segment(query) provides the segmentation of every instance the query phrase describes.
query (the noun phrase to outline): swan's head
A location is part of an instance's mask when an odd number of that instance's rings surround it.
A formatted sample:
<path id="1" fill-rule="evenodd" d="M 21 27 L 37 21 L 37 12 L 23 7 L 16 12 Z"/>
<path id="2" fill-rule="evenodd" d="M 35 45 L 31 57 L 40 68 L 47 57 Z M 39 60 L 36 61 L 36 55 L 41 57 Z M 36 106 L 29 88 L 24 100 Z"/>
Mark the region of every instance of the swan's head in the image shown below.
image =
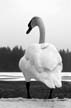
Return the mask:
<path id="1" fill-rule="evenodd" d="M 39 17 L 33 17 L 30 21 L 28 25 L 28 29 L 26 33 L 26 34 L 30 33 L 30 32 L 35 26 L 44 27 L 44 25 L 42 19 Z"/>

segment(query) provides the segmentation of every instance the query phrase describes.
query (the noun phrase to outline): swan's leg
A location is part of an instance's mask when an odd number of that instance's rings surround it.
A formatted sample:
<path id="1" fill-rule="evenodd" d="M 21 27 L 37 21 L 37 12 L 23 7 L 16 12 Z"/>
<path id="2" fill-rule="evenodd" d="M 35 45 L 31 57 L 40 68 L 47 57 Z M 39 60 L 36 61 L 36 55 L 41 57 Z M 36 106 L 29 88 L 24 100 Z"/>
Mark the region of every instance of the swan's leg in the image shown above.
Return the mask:
<path id="1" fill-rule="evenodd" d="M 52 99 L 52 94 L 54 89 L 53 88 L 51 89 L 50 90 L 48 99 Z"/>
<path id="2" fill-rule="evenodd" d="M 26 82 L 26 86 L 27 92 L 27 98 L 31 98 L 30 93 L 30 82 Z"/>

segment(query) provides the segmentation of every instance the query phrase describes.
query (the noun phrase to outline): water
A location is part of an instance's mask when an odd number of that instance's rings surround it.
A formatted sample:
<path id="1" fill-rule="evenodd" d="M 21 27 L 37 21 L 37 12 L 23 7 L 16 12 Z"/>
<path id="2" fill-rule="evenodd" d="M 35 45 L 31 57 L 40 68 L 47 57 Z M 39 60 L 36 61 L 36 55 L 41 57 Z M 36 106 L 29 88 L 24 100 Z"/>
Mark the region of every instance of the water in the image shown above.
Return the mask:
<path id="1" fill-rule="evenodd" d="M 23 76 L 22 72 L 0 72 L 0 81 L 21 81 L 25 80 L 24 75 Z"/>
<path id="2" fill-rule="evenodd" d="M 0 72 L 0 81 L 24 81 L 25 80 L 24 76 L 22 72 Z M 63 72 L 61 73 L 62 77 L 62 81 L 64 81 L 71 82 L 71 72 Z M 34 79 L 31 80 L 36 81 Z"/>

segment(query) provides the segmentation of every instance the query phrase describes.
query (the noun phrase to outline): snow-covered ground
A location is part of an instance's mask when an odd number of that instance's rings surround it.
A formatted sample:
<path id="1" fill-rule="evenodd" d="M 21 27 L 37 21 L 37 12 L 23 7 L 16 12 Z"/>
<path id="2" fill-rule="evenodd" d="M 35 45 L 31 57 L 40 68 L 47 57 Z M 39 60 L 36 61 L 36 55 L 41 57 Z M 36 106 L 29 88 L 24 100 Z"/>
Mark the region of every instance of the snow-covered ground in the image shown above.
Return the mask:
<path id="1" fill-rule="evenodd" d="M 3 99 L 5 98 L 1 99 L 0 100 L 0 108 L 71 108 L 71 99 L 52 99 L 48 100 L 47 98 L 47 100 L 39 99 L 30 99 L 16 98 Z"/>

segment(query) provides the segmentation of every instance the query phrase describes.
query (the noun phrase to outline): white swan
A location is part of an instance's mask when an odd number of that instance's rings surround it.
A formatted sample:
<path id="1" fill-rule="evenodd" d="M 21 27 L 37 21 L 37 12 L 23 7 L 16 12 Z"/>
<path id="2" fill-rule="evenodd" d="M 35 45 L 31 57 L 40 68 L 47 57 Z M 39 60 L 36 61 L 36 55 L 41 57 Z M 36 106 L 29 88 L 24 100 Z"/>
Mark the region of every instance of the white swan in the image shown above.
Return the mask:
<path id="1" fill-rule="evenodd" d="M 55 46 L 49 43 L 44 43 L 45 41 L 45 30 L 43 22 L 41 19 L 42 18 L 37 17 L 33 17 L 35 18 L 32 18 L 28 25 L 29 28 L 28 29 L 26 33 L 28 34 L 35 26 L 38 26 L 39 27 L 40 35 L 39 44 L 32 44 L 26 49 L 25 54 L 20 60 L 19 63 L 19 67 L 20 69 L 23 73 L 25 77 L 27 90 L 28 98 L 30 97 L 29 88 L 30 84 L 29 86 L 29 83 L 32 78 L 34 78 L 39 81 L 43 82 L 44 84 L 50 88 L 60 87 L 62 86 L 61 79 L 61 74 L 60 76 L 62 69 L 62 59 L 60 55 Z M 51 94 L 50 93 L 49 98 L 51 98 Z M 52 94 L 52 90 L 51 88 L 51 92 Z"/>

